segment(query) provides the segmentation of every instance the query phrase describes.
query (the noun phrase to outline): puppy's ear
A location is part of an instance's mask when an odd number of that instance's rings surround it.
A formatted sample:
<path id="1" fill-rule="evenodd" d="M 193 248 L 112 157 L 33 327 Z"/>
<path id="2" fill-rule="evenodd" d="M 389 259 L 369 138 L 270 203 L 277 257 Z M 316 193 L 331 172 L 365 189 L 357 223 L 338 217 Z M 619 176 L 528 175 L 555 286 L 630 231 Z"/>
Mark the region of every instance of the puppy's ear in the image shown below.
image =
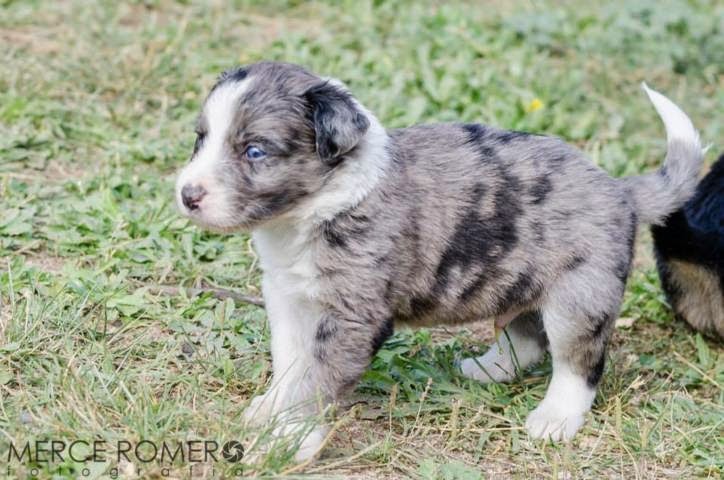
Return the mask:
<path id="1" fill-rule="evenodd" d="M 214 88 L 223 83 L 227 81 L 240 81 L 246 78 L 248 74 L 248 67 L 244 66 L 240 66 L 238 67 L 223 71 L 219 76 L 216 81 Z"/>
<path id="2" fill-rule="evenodd" d="M 334 165 L 341 161 L 341 157 L 353 149 L 359 142 L 369 127 L 370 123 L 366 116 L 358 108 L 349 93 L 339 87 L 325 82 L 309 88 L 304 94 L 309 106 L 315 132 L 316 151 L 321 160 L 328 165 Z"/>

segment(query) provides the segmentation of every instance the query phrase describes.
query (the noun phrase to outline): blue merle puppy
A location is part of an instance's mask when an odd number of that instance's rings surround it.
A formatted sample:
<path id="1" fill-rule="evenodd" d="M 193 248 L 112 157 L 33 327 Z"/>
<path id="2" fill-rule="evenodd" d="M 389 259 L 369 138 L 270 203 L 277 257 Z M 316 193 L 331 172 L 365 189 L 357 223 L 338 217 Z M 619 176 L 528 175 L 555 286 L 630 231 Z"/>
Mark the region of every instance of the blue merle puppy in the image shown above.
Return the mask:
<path id="1" fill-rule="evenodd" d="M 338 81 L 321 78 L 298 66 L 265 61 L 224 73 L 206 98 L 197 125 L 197 138 L 191 160 L 178 175 L 176 195 L 180 211 L 200 226 L 222 232 L 251 232 L 263 272 L 262 286 L 270 325 L 274 376 L 266 393 L 253 399 L 245 414 L 250 422 L 282 418 L 282 435 L 351 389 L 396 324 L 420 325 L 459 324 L 492 317 L 508 333 L 482 357 L 465 360 L 460 367 L 466 376 L 484 382 L 512 380 L 515 365 L 524 368 L 540 360 L 547 349 L 552 355 L 553 375 L 546 396 L 525 421 L 531 437 L 569 440 L 584 423 L 604 368 L 605 352 L 630 268 L 637 224 L 658 222 L 684 204 L 694 192 L 702 160 L 698 136 L 688 116 L 660 93 L 646 90 L 667 127 L 668 149 L 664 167 L 653 174 L 614 180 L 573 147 L 559 139 L 476 124 L 435 124 L 388 130 Z M 318 450 L 326 431 L 320 426 L 306 435 L 296 457 L 308 458 Z"/>
<path id="2" fill-rule="evenodd" d="M 708 334 L 715 334 L 724 340 L 724 155 L 722 155 L 698 186 L 695 195 L 681 208 L 667 218 L 665 224 L 652 227 L 658 269 L 663 287 L 676 315 L 689 323 L 693 328 Z"/>

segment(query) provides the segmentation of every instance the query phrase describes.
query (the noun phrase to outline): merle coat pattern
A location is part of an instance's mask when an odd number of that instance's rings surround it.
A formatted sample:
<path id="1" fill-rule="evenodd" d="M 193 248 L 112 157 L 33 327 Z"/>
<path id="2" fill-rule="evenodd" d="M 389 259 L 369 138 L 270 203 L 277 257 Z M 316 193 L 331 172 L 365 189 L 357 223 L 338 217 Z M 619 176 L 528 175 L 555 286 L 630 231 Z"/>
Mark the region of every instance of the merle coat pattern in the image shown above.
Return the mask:
<path id="1" fill-rule="evenodd" d="M 508 333 L 481 358 L 464 360 L 462 373 L 479 381 L 508 381 L 520 369 L 539 361 L 547 348 L 553 358 L 553 377 L 544 401 L 530 414 L 525 426 L 534 438 L 570 439 L 582 425 L 604 368 L 606 346 L 618 311 L 631 263 L 637 223 L 655 223 L 690 198 L 702 160 L 697 135 L 686 115 L 661 94 L 646 90 L 667 126 L 669 150 L 664 168 L 657 173 L 620 180 L 612 179 L 576 149 L 559 139 L 476 124 L 423 125 L 389 131 L 337 81 L 322 79 L 295 65 L 263 62 L 224 74 L 207 98 L 200 117 L 196 150 L 176 182 L 179 209 L 201 226 L 221 231 L 251 231 L 264 273 L 262 284 L 272 337 L 273 378 L 267 393 L 254 399 L 246 411 L 249 421 L 263 421 L 273 416 L 283 417 L 282 435 L 322 406 L 336 400 L 354 385 L 395 325 L 457 324 L 492 317 Z M 304 459 L 315 453 L 326 431 L 321 426 L 308 434 L 297 456 Z"/>

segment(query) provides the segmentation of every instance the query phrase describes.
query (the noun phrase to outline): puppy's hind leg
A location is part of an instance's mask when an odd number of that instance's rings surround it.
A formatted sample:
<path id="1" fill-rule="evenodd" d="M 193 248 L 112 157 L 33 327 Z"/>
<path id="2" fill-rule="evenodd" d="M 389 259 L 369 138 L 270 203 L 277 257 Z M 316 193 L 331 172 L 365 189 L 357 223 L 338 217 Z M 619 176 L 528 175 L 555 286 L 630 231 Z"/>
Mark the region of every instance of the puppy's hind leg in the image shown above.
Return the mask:
<path id="1" fill-rule="evenodd" d="M 613 276 L 598 282 L 589 277 L 590 285 L 596 285 L 598 291 L 591 289 L 600 298 L 597 303 L 592 295 L 581 295 L 589 305 L 577 305 L 571 297 L 585 280 L 581 278 L 564 280 L 553 289 L 543 307 L 543 322 L 549 342 L 553 369 L 552 378 L 543 401 L 527 416 L 526 427 L 531 437 L 555 440 L 569 440 L 580 429 L 595 397 L 597 385 L 602 375 L 605 359 L 605 349 L 620 302 L 623 286 L 618 278 Z M 609 285 L 601 289 L 600 285 Z"/>
<path id="2" fill-rule="evenodd" d="M 476 358 L 465 359 L 461 364 L 462 373 L 466 376 L 484 383 L 510 381 L 515 377 L 516 371 L 521 370 L 541 360 L 545 352 L 546 339 L 539 311 L 523 313 L 515 318 L 484 355 Z"/>

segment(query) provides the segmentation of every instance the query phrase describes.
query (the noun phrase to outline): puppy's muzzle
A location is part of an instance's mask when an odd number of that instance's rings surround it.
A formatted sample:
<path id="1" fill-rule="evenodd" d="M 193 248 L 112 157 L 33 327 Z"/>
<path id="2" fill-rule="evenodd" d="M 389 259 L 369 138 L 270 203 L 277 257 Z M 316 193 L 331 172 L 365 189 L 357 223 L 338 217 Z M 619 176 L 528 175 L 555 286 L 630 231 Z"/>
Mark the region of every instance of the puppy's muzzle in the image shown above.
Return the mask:
<path id="1" fill-rule="evenodd" d="M 186 184 L 182 187 L 181 194 L 182 201 L 185 207 L 192 211 L 197 210 L 202 199 L 206 196 L 207 192 L 205 188 L 199 185 Z"/>

